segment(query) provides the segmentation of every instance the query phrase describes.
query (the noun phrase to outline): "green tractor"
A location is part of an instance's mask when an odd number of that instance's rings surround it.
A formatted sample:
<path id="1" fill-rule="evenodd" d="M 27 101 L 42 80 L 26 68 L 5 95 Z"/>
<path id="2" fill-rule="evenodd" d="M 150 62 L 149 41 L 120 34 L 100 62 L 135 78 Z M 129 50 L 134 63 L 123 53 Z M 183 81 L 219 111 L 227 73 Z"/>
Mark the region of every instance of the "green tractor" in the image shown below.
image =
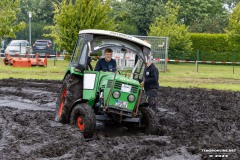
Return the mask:
<path id="1" fill-rule="evenodd" d="M 144 81 L 143 74 L 148 56 L 150 55 L 151 44 L 131 36 L 116 32 L 101 30 L 94 30 L 90 29 L 80 31 L 77 42 L 74 49 L 69 66 L 64 77 L 60 93 L 56 103 L 55 120 L 62 123 L 67 124 L 76 125 L 83 134 L 85 138 L 92 138 L 94 134 L 96 126 L 96 121 L 102 121 L 108 123 L 120 124 L 132 128 L 137 128 L 147 134 L 156 134 L 158 126 L 158 121 L 154 111 L 148 107 L 147 103 L 142 102 L 143 88 L 140 82 Z M 93 71 L 89 69 L 89 63 L 88 59 L 91 54 L 103 52 L 106 48 L 110 48 L 114 51 L 114 55 L 117 60 L 119 65 L 116 72 Z"/>

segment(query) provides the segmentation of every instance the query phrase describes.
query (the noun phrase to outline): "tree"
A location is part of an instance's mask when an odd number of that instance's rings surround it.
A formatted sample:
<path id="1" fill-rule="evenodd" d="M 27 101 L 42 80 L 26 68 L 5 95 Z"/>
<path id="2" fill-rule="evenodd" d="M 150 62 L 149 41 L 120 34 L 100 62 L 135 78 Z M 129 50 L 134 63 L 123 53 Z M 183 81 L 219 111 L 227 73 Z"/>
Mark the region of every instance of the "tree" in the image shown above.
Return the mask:
<path id="1" fill-rule="evenodd" d="M 40 21 L 49 24 L 53 23 L 53 16 L 54 16 L 53 12 L 54 8 L 53 5 L 53 1 L 45 0 L 30 0 L 32 1 L 26 0 L 20 0 L 21 10 L 21 11 L 18 15 L 18 19 L 19 19 L 26 22 L 28 21 L 28 12 L 31 11 L 33 15 L 33 22 L 38 22 Z"/>
<path id="2" fill-rule="evenodd" d="M 30 0 L 32 1 L 26 0 L 20 0 L 21 12 L 17 15 L 18 19 L 18 21 L 23 21 L 27 23 L 29 22 L 28 11 L 32 12 L 31 24 L 32 28 L 31 26 L 32 33 L 31 31 L 32 42 L 33 42 L 37 39 L 39 39 L 46 38 L 42 35 L 44 34 L 48 34 L 49 32 L 45 30 L 43 30 L 44 27 L 49 25 L 53 25 L 53 18 L 54 16 L 53 9 L 54 11 L 53 2 L 57 3 L 61 0 L 55 0 L 51 1 L 47 0 Z M 18 39 L 28 39 L 29 37 L 29 27 L 26 27 L 25 29 L 17 33 L 16 35 Z"/>
<path id="3" fill-rule="evenodd" d="M 172 0 L 172 2 L 181 6 L 181 8 L 179 12 L 179 21 L 184 22 L 182 23 L 188 26 L 189 26 L 189 31 L 192 32 L 196 32 L 217 33 L 222 33 L 224 32 L 224 28 L 227 27 L 228 23 L 228 17 L 229 13 L 227 9 L 224 6 L 228 0 L 183 0 L 185 1 L 179 0 Z"/>
<path id="4" fill-rule="evenodd" d="M 164 9 L 164 5 L 161 1 L 157 0 L 120 0 L 122 1 L 116 0 L 112 0 L 111 6 L 112 10 L 111 14 L 115 21 L 118 25 L 116 30 L 129 34 L 135 34 L 146 35 L 149 30 L 149 28 L 150 24 L 154 21 L 156 17 L 162 14 L 162 10 Z"/>
<path id="5" fill-rule="evenodd" d="M 224 29 L 227 27 L 228 23 L 228 15 L 216 14 L 217 15 L 207 16 L 202 19 L 201 20 L 192 22 L 190 26 L 189 27 L 189 32 L 206 33 L 224 33 L 225 31 Z"/>
<path id="6" fill-rule="evenodd" d="M 17 22 L 17 18 L 16 15 L 20 12 L 19 1 L 19 0 L 12 1 L 10 0 L 1 0 L 0 3 L 0 40 L 3 40 L 1 39 L 6 37 L 10 37 L 14 38 L 16 36 L 15 33 L 25 28 L 26 24 L 23 22 Z"/>
<path id="7" fill-rule="evenodd" d="M 55 8 L 54 25 L 46 28 L 51 30 L 51 34 L 47 35 L 54 38 L 55 42 L 56 43 L 63 48 L 68 52 L 71 53 L 75 43 L 77 39 L 79 30 L 86 29 L 97 29 L 114 30 L 115 26 L 113 19 L 109 18 L 110 8 L 110 4 L 109 0 L 106 0 L 104 3 L 100 0 L 63 0 L 59 5 L 55 3 Z"/>
<path id="8" fill-rule="evenodd" d="M 229 21 L 229 25 L 227 29 L 227 31 L 229 39 L 230 46 L 232 47 L 233 51 L 239 51 L 240 49 L 240 3 L 238 3 L 235 8 L 234 8 Z"/>
<path id="9" fill-rule="evenodd" d="M 189 27 L 189 32 L 212 33 L 223 33 L 228 24 L 229 8 L 235 5 L 238 0 L 170 0 L 175 4 L 181 5 L 179 12 L 178 21 L 184 24 Z M 150 24 L 154 22 L 156 18 L 161 15 L 164 16 L 165 12 L 164 6 L 169 0 L 116 0 L 111 0 L 114 1 L 112 13 L 113 13 L 116 23 L 120 25 L 116 28 L 126 33 L 133 31 L 139 34 L 144 35 L 149 31 Z"/>
<path id="10" fill-rule="evenodd" d="M 129 15 L 129 19 L 135 24 L 136 24 L 140 35 L 147 35 L 148 30 L 149 32 L 149 27 L 151 23 L 155 21 L 156 17 L 157 17 L 162 14 L 164 9 L 164 5 L 161 1 L 157 0 L 127 0 L 128 10 Z"/>
<path id="11" fill-rule="evenodd" d="M 33 21 L 31 23 L 31 40 L 32 44 L 38 39 L 43 39 L 47 38 L 43 35 L 45 34 L 49 34 L 51 32 L 44 30 L 44 28 L 47 24 L 41 21 L 37 22 Z M 29 27 L 27 24 L 27 27 L 23 30 L 19 31 L 21 32 L 16 33 L 17 40 L 18 39 L 27 39 L 25 40 L 29 39 Z M 49 25 L 51 25 L 50 23 Z"/>
<path id="12" fill-rule="evenodd" d="M 116 28 L 116 30 L 123 33 L 128 34 L 136 35 L 140 33 L 139 32 L 137 24 L 130 18 L 131 16 L 131 14 L 129 10 L 129 6 L 127 2 L 125 1 L 112 0 L 111 3 L 111 11 L 110 15 L 114 20 L 117 25 Z"/>
<path id="13" fill-rule="evenodd" d="M 189 50 L 191 47 L 191 42 L 190 37 L 187 30 L 188 29 L 185 25 L 178 22 L 177 21 L 177 17 L 180 7 L 179 5 L 175 5 L 171 2 L 168 2 L 165 7 L 166 11 L 166 15 L 157 17 L 155 22 L 150 26 L 150 30 L 148 34 L 150 36 L 160 36 L 169 37 L 169 51 L 180 51 Z"/>

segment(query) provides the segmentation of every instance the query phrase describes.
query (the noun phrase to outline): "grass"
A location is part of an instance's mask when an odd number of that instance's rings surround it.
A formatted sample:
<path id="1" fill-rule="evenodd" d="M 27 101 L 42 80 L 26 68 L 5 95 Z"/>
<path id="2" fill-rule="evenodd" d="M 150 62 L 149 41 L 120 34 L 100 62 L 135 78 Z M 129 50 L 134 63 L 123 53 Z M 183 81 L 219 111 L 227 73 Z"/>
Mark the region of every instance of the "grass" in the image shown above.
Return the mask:
<path id="1" fill-rule="evenodd" d="M 59 60 L 56 61 L 54 66 L 54 60 L 52 59 L 48 59 L 48 66 L 46 67 L 37 67 L 39 66 L 28 68 L 21 68 L 9 66 L 5 66 L 1 57 L 0 62 L 0 79 L 6 78 L 10 78 L 10 77 L 14 78 L 33 79 L 47 79 L 58 80 L 62 80 L 67 68 L 69 64 L 69 61 Z"/>
<path id="2" fill-rule="evenodd" d="M 210 89 L 227 90 L 240 91 L 240 86 L 237 84 L 240 84 L 240 66 L 234 66 L 234 75 L 233 72 L 233 66 L 229 65 L 215 65 L 203 64 L 199 64 L 198 69 L 198 73 L 195 64 L 186 64 L 180 63 L 182 64 L 168 64 L 168 68 L 167 72 L 160 72 L 160 76 L 159 81 L 161 86 L 167 86 L 176 87 L 189 88 L 193 87 L 200 88 L 206 88 Z"/>
<path id="3" fill-rule="evenodd" d="M 197 73 L 195 64 L 177 63 L 179 64 L 168 64 L 168 68 L 167 72 L 160 72 L 159 81 L 161 86 L 166 86 L 188 88 L 192 88 L 192 87 L 213 89 L 222 90 L 227 90 L 240 91 L 240 66 L 235 66 L 233 75 L 233 66 L 229 65 L 217 65 L 199 64 L 198 71 Z M 1 57 L 0 62 L 0 79 L 13 77 L 12 78 L 37 79 L 43 79 L 62 80 L 62 79 L 69 64 L 69 61 L 57 60 L 54 66 L 54 60 L 50 59 L 48 61 L 48 66 L 46 67 L 17 68 L 10 66 L 5 66 Z"/>

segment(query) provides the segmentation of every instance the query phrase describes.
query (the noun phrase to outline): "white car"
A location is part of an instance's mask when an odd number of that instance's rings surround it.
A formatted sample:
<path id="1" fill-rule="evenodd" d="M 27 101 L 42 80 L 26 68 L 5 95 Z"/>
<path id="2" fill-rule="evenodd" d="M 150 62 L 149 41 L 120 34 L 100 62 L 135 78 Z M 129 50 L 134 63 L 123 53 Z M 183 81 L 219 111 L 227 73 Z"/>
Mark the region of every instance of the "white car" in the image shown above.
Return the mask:
<path id="1" fill-rule="evenodd" d="M 12 56 L 25 56 L 27 54 L 31 54 L 32 52 L 32 47 L 30 46 L 28 41 L 26 40 L 12 40 L 9 44 L 5 50 L 4 54 L 5 53 L 6 54 L 10 54 Z"/>

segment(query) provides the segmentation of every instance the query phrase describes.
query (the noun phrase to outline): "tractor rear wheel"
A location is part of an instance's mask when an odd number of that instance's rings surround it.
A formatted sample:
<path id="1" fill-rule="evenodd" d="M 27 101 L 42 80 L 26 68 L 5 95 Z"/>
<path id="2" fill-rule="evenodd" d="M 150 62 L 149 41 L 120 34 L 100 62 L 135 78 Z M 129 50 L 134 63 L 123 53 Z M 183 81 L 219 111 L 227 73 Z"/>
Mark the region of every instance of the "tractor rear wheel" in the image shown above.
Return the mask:
<path id="1" fill-rule="evenodd" d="M 74 75 L 68 74 L 65 78 L 62 85 L 61 90 L 56 103 L 55 118 L 56 121 L 63 123 L 69 123 L 69 117 L 71 109 L 73 105 L 76 100 L 82 98 L 83 92 L 83 78 L 73 74 Z"/>
<path id="2" fill-rule="evenodd" d="M 147 107 L 140 107 L 139 112 L 140 110 L 140 118 L 142 131 L 146 134 L 157 134 L 158 128 L 158 120 L 157 116 L 153 110 Z"/>
<path id="3" fill-rule="evenodd" d="M 88 104 L 84 103 L 78 103 L 73 109 L 70 116 L 70 124 L 72 125 L 76 125 L 83 134 L 84 138 L 92 138 L 94 134 L 95 130 L 96 124 L 95 114 L 92 108 Z"/>

